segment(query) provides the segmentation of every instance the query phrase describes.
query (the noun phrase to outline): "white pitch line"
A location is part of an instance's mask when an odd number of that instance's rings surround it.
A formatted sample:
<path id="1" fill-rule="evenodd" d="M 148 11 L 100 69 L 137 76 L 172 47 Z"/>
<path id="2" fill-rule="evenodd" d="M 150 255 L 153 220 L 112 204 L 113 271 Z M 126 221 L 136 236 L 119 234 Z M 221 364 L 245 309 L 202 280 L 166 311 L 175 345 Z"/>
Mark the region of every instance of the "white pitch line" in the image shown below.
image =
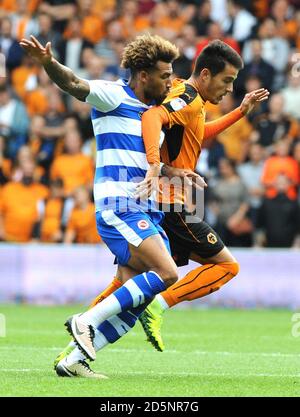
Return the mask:
<path id="1" fill-rule="evenodd" d="M 300 374 L 279 374 L 257 373 L 238 374 L 226 373 L 219 373 L 215 372 L 215 373 L 210 372 L 206 373 L 188 372 L 182 371 L 184 372 L 157 372 L 151 371 L 153 372 L 133 371 L 127 371 L 121 372 L 116 373 L 112 372 L 115 376 L 119 376 L 124 375 L 124 376 L 131 375 L 147 375 L 149 378 L 149 374 L 154 377 L 159 376 L 166 376 L 170 377 L 175 376 L 184 376 L 207 377 L 209 376 L 214 377 L 225 377 L 238 378 L 261 377 L 281 378 L 283 377 L 300 378 Z M 40 372 L 47 373 L 49 370 L 41 369 L 33 369 L 26 368 L 22 369 L 1 369 L 1 372 L 11 373 L 12 372 L 26 373 L 27 372 Z"/>
<path id="2" fill-rule="evenodd" d="M 199 355 L 215 355 L 228 356 L 239 355 L 252 356 L 289 357 L 300 357 L 300 353 L 298 354 L 287 353 L 273 352 L 241 352 L 219 351 L 189 351 L 191 352 L 181 351 L 168 349 L 163 352 L 166 354 L 170 354 Z M 63 346 L 55 347 L 17 346 L 0 346 L 0 350 L 37 350 L 46 350 L 52 351 L 61 350 L 64 348 Z M 108 349 L 104 350 L 109 352 L 118 353 L 150 353 L 152 349 L 139 349 L 117 348 L 111 348 L 110 349 L 108 345 Z M 151 352 L 156 353 L 154 350 Z"/>
<path id="3" fill-rule="evenodd" d="M 170 350 L 165 350 L 163 354 L 173 354 L 196 355 L 207 355 L 213 356 L 217 355 L 222 356 L 241 356 L 276 357 L 283 357 L 300 358 L 300 353 L 295 353 L 267 352 L 241 352 L 219 351 L 199 351 L 199 350 L 187 352 L 186 351 Z M 30 350 L 35 351 L 58 351 L 63 349 L 65 347 L 51 347 L 21 346 L 0 346 L 0 350 L 22 350 L 26 351 Z M 111 348 L 107 347 L 109 348 L 104 351 L 108 352 L 117 353 L 150 353 L 151 349 L 133 349 Z M 153 349 L 152 353 L 156 353 Z"/>
<path id="4" fill-rule="evenodd" d="M 2 369 L 1 368 L 1 372 L 45 372 L 45 370 L 41 369 L 37 369 L 31 368 L 33 369 L 28 368 L 18 369 L 4 369 L 6 368 Z"/>
<path id="5" fill-rule="evenodd" d="M 61 350 L 64 348 L 62 347 L 37 347 L 27 346 L 29 347 L 23 346 L 0 346 L 0 351 L 3 350 L 21 350 L 28 351 L 26 350 L 39 351 L 43 350 L 50 351 L 54 351 Z"/>

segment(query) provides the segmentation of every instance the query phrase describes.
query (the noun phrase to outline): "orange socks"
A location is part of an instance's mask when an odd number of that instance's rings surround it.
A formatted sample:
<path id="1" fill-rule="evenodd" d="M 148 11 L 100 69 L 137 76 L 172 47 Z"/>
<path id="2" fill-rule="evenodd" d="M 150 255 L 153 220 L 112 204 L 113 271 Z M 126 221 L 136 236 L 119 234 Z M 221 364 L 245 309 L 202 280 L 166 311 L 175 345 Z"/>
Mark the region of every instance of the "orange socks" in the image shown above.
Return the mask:
<path id="1" fill-rule="evenodd" d="M 195 299 L 203 297 L 215 291 L 216 291 L 234 277 L 239 271 L 239 264 L 232 262 L 225 262 L 218 264 L 207 264 L 197 268 L 188 273 L 183 279 L 169 287 L 168 289 L 160 294 L 165 300 L 170 307 L 171 307 L 183 301 L 191 301 Z"/>
<path id="2" fill-rule="evenodd" d="M 116 277 L 114 277 L 113 281 L 110 283 L 108 287 L 93 300 L 90 306 L 90 308 L 94 307 L 96 305 L 106 298 L 115 291 L 122 286 L 122 282 Z"/>
<path id="3" fill-rule="evenodd" d="M 183 301 L 191 301 L 195 299 L 203 297 L 219 289 L 236 275 L 239 273 L 239 264 L 232 262 L 225 262 L 218 264 L 207 264 L 199 267 L 191 271 L 177 283 L 171 286 L 165 291 L 160 294 L 165 300 L 169 307 L 171 307 Z M 108 287 L 93 300 L 90 306 L 92 308 L 115 291 L 122 286 L 122 283 L 116 276 Z"/>

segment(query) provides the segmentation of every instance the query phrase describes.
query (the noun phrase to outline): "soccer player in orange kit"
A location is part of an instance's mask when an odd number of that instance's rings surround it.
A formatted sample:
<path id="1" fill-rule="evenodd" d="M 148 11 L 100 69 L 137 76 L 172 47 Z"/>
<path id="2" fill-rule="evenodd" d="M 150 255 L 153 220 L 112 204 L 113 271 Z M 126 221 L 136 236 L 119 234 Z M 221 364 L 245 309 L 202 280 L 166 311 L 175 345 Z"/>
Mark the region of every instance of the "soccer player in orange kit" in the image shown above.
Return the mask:
<path id="1" fill-rule="evenodd" d="M 158 168 L 155 172 L 148 173 L 145 180 L 139 185 L 137 190 L 141 195 L 147 191 L 150 183 L 158 174 L 160 159 L 164 162 L 163 173 L 172 177 L 177 175 L 184 177 L 189 170 L 194 170 L 201 151 L 202 140 L 215 136 L 251 111 L 256 104 L 268 98 L 269 92 L 264 89 L 257 90 L 246 95 L 240 106 L 229 114 L 213 122 L 205 123 L 204 105 L 207 100 L 215 104 L 220 102 L 225 94 L 232 92 L 234 81 L 243 64 L 239 55 L 227 45 L 220 41 L 214 41 L 207 46 L 197 59 L 194 71 L 189 80 L 175 80 L 170 93 L 161 105 L 145 112 L 143 116 L 143 134 L 148 162 Z M 202 265 L 191 271 L 182 279 L 157 296 L 142 314 L 140 320 L 149 339 L 156 349 L 162 351 L 164 347 L 160 335 L 161 317 L 164 310 L 182 301 L 200 298 L 217 290 L 237 274 L 239 267 L 237 262 L 216 233 L 203 221 L 188 223 L 186 217 L 191 214 L 186 211 L 184 197 L 180 194 L 171 196 L 171 203 L 182 206 L 181 212 L 170 211 L 166 213 L 163 226 L 170 240 L 173 255 L 178 265 L 187 264 L 189 259 L 197 261 Z M 93 305 L 99 302 L 123 284 L 116 277 L 108 288 L 95 299 Z M 159 154 L 159 136 L 163 126 L 167 128 L 165 141 Z"/>

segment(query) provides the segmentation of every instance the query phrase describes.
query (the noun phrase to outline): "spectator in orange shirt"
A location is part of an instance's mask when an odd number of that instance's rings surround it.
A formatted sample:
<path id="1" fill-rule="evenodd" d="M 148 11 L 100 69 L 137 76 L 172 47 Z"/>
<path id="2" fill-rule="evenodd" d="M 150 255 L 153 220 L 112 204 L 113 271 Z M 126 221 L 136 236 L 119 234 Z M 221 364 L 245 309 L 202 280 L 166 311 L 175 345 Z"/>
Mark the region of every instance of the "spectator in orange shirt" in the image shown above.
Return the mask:
<path id="1" fill-rule="evenodd" d="M 33 179 L 36 182 L 40 182 L 45 174 L 45 170 L 40 166 L 36 165 L 34 155 L 32 149 L 27 145 L 22 145 L 19 149 L 11 171 L 11 180 L 17 182 L 22 181 L 24 174 L 24 169 L 27 165 L 29 161 L 34 164 Z"/>
<path id="2" fill-rule="evenodd" d="M 0 3 L 0 8 L 8 12 L 16 12 L 17 10 L 17 0 L 2 0 Z M 26 7 L 29 14 L 31 14 L 35 12 L 41 0 L 27 0 L 26 3 Z"/>
<path id="3" fill-rule="evenodd" d="M 275 186 L 277 179 L 278 175 L 284 175 L 290 183 L 286 193 L 287 197 L 294 200 L 297 198 L 297 187 L 299 183 L 299 169 L 297 161 L 293 157 L 289 156 L 289 145 L 286 140 L 281 140 L 276 143 L 275 148 L 275 155 L 268 158 L 265 162 L 262 178 L 262 182 L 266 188 L 266 196 L 269 198 L 275 198 L 277 195 L 277 190 Z"/>
<path id="4" fill-rule="evenodd" d="M 177 0 L 166 0 L 166 14 L 160 19 L 158 23 L 158 27 L 168 29 L 174 31 L 175 34 L 179 34 L 181 30 L 184 26 L 192 17 L 191 11 L 189 6 L 185 6 Z M 192 14 L 195 11 L 193 10 Z"/>
<path id="5" fill-rule="evenodd" d="M 22 64 L 16 68 L 11 72 L 11 82 L 14 89 L 18 96 L 23 100 L 27 92 L 31 89 L 35 88 L 37 85 L 37 78 L 38 68 L 36 64 L 31 57 L 25 54 L 22 59 Z"/>
<path id="6" fill-rule="evenodd" d="M 52 242 L 50 243 L 61 242 L 63 239 L 63 231 L 62 220 L 65 202 L 63 188 L 63 181 L 59 178 L 55 179 L 57 180 L 52 180 L 50 184 L 50 194 L 49 198 L 45 202 L 44 213 L 43 218 L 41 222 L 40 233 L 42 242 Z"/>
<path id="7" fill-rule="evenodd" d="M 35 88 L 25 92 L 24 98 L 24 102 L 26 106 L 29 115 L 32 116 L 36 114 L 46 115 L 49 109 L 48 98 L 51 94 L 51 89 L 52 83 L 45 71 L 44 68 L 39 68 L 37 75 L 37 84 Z"/>
<path id="8" fill-rule="evenodd" d="M 128 1 L 123 1 L 122 6 L 120 22 L 122 26 L 123 34 L 125 38 L 130 39 L 134 37 L 138 34 L 150 28 L 150 23 L 149 18 L 145 15 L 139 15 L 139 8 L 138 1 L 134 0 L 126 0 Z"/>
<path id="9" fill-rule="evenodd" d="M 64 240 L 64 243 L 97 243 L 102 242 L 97 232 L 94 211 L 95 213 L 95 209 L 94 205 L 90 199 L 90 194 L 89 190 L 85 186 L 77 187 L 74 193 L 75 205 L 72 211 L 67 225 L 67 229 Z"/>
<path id="10" fill-rule="evenodd" d="M 23 166 L 23 176 L 21 182 L 8 182 L 2 189 L 0 205 L 0 240 L 16 242 L 28 242 L 35 238 L 35 227 L 40 218 L 40 201 L 44 199 L 48 196 L 48 189 L 43 185 L 34 181 L 33 176 L 35 165 L 33 161 L 28 160 Z"/>
<path id="11" fill-rule="evenodd" d="M 94 5 L 92 0 L 77 0 L 78 8 L 78 15 L 81 20 L 82 25 L 81 28 L 82 37 L 87 40 L 93 44 L 97 43 L 104 37 L 105 33 L 105 27 L 104 22 L 101 15 L 94 13 L 93 9 Z"/>
<path id="12" fill-rule="evenodd" d="M 19 40 L 32 34 L 36 35 L 38 30 L 38 26 L 37 22 L 31 15 L 31 13 L 28 7 L 28 0 L 16 0 L 16 10 L 11 15 L 13 26 L 14 36 Z"/>
<path id="13" fill-rule="evenodd" d="M 64 144 L 65 150 L 63 154 L 55 158 L 51 167 L 50 176 L 53 179 L 58 178 L 62 178 L 64 185 L 65 196 L 70 195 L 78 186 L 85 185 L 91 188 L 93 180 L 94 172 L 93 162 L 91 158 L 83 154 L 81 150 L 82 143 L 80 135 L 77 130 L 67 131 L 64 140 Z"/>
<path id="14" fill-rule="evenodd" d="M 286 0 L 275 0 L 271 7 L 271 17 L 275 20 L 277 32 L 280 37 L 285 38 L 291 43 L 294 44 L 297 32 L 297 22 L 295 18 L 295 10 L 291 9 L 290 2 Z"/>

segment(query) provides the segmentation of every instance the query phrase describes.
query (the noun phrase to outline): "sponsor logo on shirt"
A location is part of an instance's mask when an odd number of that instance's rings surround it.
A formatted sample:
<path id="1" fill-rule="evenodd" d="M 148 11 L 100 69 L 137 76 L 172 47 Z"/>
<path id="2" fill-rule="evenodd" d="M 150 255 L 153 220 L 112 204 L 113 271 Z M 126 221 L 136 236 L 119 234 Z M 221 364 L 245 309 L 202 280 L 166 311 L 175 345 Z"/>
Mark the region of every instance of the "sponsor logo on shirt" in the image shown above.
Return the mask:
<path id="1" fill-rule="evenodd" d="M 174 111 L 178 111 L 185 107 L 187 104 L 184 100 L 179 97 L 170 101 L 170 105 L 171 107 Z"/>
<path id="2" fill-rule="evenodd" d="M 140 220 L 137 224 L 138 228 L 142 230 L 145 230 L 149 228 L 149 223 L 145 220 Z"/>
<path id="3" fill-rule="evenodd" d="M 207 239 L 209 243 L 214 244 L 217 242 L 217 238 L 215 234 L 211 233 L 210 232 L 207 236 Z"/>

